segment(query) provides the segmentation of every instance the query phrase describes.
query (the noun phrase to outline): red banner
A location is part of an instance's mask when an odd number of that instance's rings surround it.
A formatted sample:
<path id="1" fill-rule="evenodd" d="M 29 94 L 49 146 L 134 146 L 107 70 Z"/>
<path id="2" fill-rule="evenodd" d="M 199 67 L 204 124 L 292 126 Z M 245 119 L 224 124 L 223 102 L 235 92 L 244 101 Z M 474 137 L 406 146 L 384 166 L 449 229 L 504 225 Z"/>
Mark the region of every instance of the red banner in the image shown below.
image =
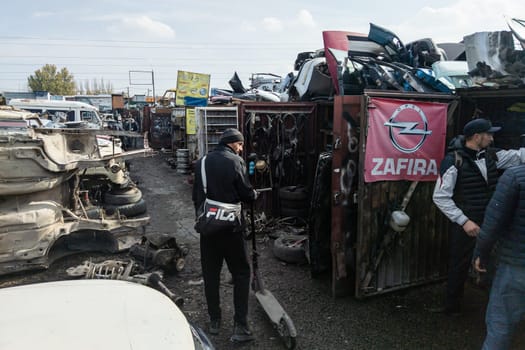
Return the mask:
<path id="1" fill-rule="evenodd" d="M 435 181 L 439 174 L 439 165 L 443 157 L 446 136 L 447 104 L 378 98 L 370 98 L 368 108 L 368 126 L 365 155 L 364 174 L 365 182 L 406 180 L 415 181 Z"/>

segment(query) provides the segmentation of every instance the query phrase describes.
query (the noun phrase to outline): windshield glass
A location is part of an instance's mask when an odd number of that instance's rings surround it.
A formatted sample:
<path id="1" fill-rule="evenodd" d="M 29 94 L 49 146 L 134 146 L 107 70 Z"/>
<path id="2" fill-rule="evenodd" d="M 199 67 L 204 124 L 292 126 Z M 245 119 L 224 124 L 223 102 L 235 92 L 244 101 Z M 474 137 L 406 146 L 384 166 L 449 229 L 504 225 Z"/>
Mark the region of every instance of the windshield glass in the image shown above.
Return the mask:
<path id="1" fill-rule="evenodd" d="M 101 119 L 97 112 L 95 111 L 81 111 L 81 118 L 84 122 L 85 121 L 97 124 L 101 124 Z"/>

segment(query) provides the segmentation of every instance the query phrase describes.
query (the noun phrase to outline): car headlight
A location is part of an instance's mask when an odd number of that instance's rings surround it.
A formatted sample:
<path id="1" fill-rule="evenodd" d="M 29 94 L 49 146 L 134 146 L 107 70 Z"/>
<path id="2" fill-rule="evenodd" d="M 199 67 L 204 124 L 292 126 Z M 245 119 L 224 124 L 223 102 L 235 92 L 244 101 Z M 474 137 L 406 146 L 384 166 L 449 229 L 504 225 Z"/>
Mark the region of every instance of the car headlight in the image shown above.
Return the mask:
<path id="1" fill-rule="evenodd" d="M 110 167 L 110 171 L 115 174 L 116 173 L 117 173 L 122 169 L 120 165 L 118 164 L 112 164 Z"/>

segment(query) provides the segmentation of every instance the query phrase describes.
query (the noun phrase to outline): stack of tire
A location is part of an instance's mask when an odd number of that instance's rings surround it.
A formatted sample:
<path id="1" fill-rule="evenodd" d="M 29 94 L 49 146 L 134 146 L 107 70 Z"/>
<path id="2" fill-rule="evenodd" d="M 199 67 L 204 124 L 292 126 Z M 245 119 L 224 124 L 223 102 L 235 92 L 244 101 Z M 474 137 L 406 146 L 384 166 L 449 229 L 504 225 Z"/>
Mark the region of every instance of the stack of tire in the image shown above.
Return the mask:
<path id="1" fill-rule="evenodd" d="M 108 215 L 116 214 L 117 210 L 119 214 L 126 217 L 134 217 L 143 214 L 147 211 L 146 203 L 142 196 L 142 192 L 136 186 L 131 186 L 131 187 L 112 189 L 104 194 L 103 203 L 103 207 Z"/>
<path id="2" fill-rule="evenodd" d="M 177 173 L 182 174 L 189 174 L 190 170 L 189 151 L 189 149 L 177 149 L 176 152 Z"/>
<path id="3" fill-rule="evenodd" d="M 309 207 L 308 194 L 306 190 L 303 186 L 287 186 L 285 187 L 281 187 L 279 191 L 280 207 L 280 213 L 282 217 L 298 217 L 304 219 L 308 217 Z"/>
<path id="4" fill-rule="evenodd" d="M 309 210 L 309 205 L 308 194 L 306 190 L 303 186 L 287 186 L 279 188 L 280 213 L 282 217 L 301 218 L 298 222 L 305 223 Z M 301 264 L 307 262 L 306 252 L 305 250 L 308 244 L 308 235 L 292 234 L 286 234 L 282 233 L 279 237 L 275 239 L 273 246 L 273 253 L 275 257 L 284 262 Z"/>

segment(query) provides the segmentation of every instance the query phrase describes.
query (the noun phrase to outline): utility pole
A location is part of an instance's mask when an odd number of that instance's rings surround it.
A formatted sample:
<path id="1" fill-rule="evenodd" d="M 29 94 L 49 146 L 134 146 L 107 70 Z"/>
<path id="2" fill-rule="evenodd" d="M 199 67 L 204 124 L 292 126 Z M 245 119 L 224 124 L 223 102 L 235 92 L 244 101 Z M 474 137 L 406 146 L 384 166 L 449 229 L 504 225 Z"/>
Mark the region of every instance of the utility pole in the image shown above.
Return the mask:
<path id="1" fill-rule="evenodd" d="M 155 107 L 156 103 L 156 100 L 155 87 L 154 72 L 153 70 L 151 71 L 152 77 L 152 81 L 153 97 L 153 104 Z"/>

